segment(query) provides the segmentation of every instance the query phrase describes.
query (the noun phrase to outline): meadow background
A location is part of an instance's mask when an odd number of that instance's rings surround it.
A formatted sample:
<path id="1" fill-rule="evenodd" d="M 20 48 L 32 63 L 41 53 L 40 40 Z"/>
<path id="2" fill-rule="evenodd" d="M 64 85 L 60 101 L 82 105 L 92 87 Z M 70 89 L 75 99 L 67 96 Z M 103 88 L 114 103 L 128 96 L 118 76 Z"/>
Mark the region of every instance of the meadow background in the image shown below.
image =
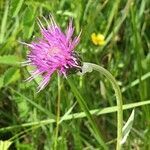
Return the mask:
<path id="1" fill-rule="evenodd" d="M 11 142 L 10 150 L 48 150 L 52 149 L 65 150 L 97 150 L 102 149 L 101 144 L 96 138 L 97 134 L 93 130 L 93 123 L 97 127 L 105 144 L 108 146 L 108 149 L 115 149 L 116 139 L 116 121 L 117 121 L 115 109 L 116 103 L 113 90 L 111 85 L 105 77 L 96 72 L 88 73 L 82 77 L 75 74 L 70 74 L 68 78 L 74 86 L 71 88 L 67 80 L 63 77 L 59 77 L 54 73 L 49 84 L 43 91 L 37 94 L 37 79 L 31 82 L 25 82 L 24 80 L 29 77 L 29 68 L 21 66 L 19 62 L 25 61 L 26 55 L 29 51 L 27 47 L 19 43 L 19 41 L 30 42 L 40 36 L 39 28 L 37 24 L 37 18 L 43 20 L 42 16 L 48 19 L 50 13 L 53 15 L 56 21 L 64 31 L 68 23 L 69 18 L 72 16 L 76 35 L 82 30 L 81 40 L 76 50 L 80 55 L 83 61 L 97 63 L 110 71 L 116 79 L 122 91 L 124 105 L 128 106 L 124 112 L 124 122 L 128 119 L 133 108 L 137 105 L 143 105 L 135 108 L 135 114 L 133 126 L 126 142 L 123 146 L 124 149 L 145 150 L 150 150 L 150 105 L 150 73 L 150 0 L 0 0 L 0 138 L 7 146 Z M 77 99 L 84 100 L 89 110 L 95 110 L 99 113 L 94 113 L 93 117 L 95 121 L 90 122 L 84 113 L 82 108 L 77 101 Z M 92 44 L 91 37 L 92 33 L 100 33 L 104 35 L 106 43 L 102 46 Z M 59 123 L 54 122 L 56 119 L 60 119 Z M 41 22 L 46 25 L 44 21 Z M 61 117 L 59 118 L 59 111 Z M 130 106 L 132 109 L 128 109 Z"/>

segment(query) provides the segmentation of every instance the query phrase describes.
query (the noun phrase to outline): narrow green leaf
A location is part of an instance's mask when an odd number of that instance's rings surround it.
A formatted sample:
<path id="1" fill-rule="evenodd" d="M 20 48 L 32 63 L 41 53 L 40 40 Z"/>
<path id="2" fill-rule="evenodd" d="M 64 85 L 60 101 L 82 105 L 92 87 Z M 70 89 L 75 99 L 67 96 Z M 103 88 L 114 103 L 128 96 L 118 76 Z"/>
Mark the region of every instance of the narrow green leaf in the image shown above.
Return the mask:
<path id="1" fill-rule="evenodd" d="M 5 86 L 13 82 L 17 81 L 20 77 L 20 70 L 16 68 L 12 67 L 13 68 L 9 68 L 4 74 L 4 84 Z"/>
<path id="2" fill-rule="evenodd" d="M 0 38 L 0 43 L 3 43 L 4 39 L 4 37 L 6 29 L 7 25 L 6 27 L 8 14 L 9 6 L 8 2 L 7 1 L 5 5 L 7 6 L 5 6 L 3 18 L 1 24 Z"/>
<path id="3" fill-rule="evenodd" d="M 36 11 L 36 7 L 30 7 L 26 8 L 23 19 L 23 34 L 24 38 L 29 39 L 30 38 L 32 34 L 34 29 L 35 17 Z"/>
<path id="4" fill-rule="evenodd" d="M 131 114 L 128 120 L 124 126 L 123 129 L 123 137 L 121 143 L 122 144 L 124 144 L 125 143 L 130 132 L 133 124 L 135 111 L 133 110 L 135 109 L 133 109 Z"/>
<path id="5" fill-rule="evenodd" d="M 17 56 L 13 55 L 2 55 L 4 56 L 0 56 L 0 64 L 11 65 L 19 65 L 19 58 Z"/>
<path id="6" fill-rule="evenodd" d="M 13 0 L 11 5 L 12 7 L 11 11 L 12 13 L 12 17 L 16 17 L 20 10 L 24 1 L 25 0 Z"/>

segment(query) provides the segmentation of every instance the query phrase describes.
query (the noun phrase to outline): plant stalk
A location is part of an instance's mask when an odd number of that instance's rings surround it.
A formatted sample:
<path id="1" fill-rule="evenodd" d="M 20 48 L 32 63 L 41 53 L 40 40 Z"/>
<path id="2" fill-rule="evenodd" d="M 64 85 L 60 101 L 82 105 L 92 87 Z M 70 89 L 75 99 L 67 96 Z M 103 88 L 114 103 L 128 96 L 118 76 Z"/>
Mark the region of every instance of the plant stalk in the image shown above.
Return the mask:
<path id="1" fill-rule="evenodd" d="M 61 89 L 60 82 L 60 78 L 59 73 L 57 77 L 58 77 L 58 92 L 57 105 L 57 111 L 56 122 L 56 126 L 55 139 L 54 146 L 54 150 L 57 150 L 57 145 L 58 137 L 59 127 L 60 113 L 60 93 Z"/>
<path id="2" fill-rule="evenodd" d="M 93 70 L 95 70 L 99 72 L 105 76 L 111 83 L 115 92 L 117 107 L 117 139 L 116 150 L 121 150 L 121 144 L 122 136 L 123 120 L 123 105 L 122 107 L 123 103 L 122 96 L 120 88 L 117 83 L 115 79 L 109 71 L 108 71 L 104 68 L 98 65 L 91 63 L 89 63 L 85 62 L 84 65 L 89 66 L 87 67 L 91 68 L 91 72 Z"/>

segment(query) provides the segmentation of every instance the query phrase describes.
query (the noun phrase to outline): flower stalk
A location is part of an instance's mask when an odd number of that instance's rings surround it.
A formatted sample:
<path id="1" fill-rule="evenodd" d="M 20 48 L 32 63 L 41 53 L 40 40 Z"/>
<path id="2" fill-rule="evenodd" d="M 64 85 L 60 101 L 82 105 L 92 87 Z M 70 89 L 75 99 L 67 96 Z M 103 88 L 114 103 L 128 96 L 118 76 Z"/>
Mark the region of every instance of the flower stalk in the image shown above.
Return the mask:
<path id="1" fill-rule="evenodd" d="M 59 128 L 60 114 L 60 94 L 61 90 L 60 79 L 59 72 L 57 78 L 58 76 L 58 92 L 57 105 L 57 112 L 56 121 L 56 125 L 55 138 L 54 146 L 54 150 L 57 150 L 57 144 L 58 138 Z"/>
<path id="2" fill-rule="evenodd" d="M 123 104 L 121 91 L 115 79 L 109 71 L 108 71 L 104 68 L 98 65 L 92 63 L 84 62 L 83 65 L 82 70 L 82 74 L 85 74 L 87 72 L 93 72 L 91 71 L 95 70 L 99 72 L 105 76 L 111 83 L 115 92 L 116 97 L 117 109 L 117 139 L 116 150 L 121 150 L 121 144 L 122 136 L 123 120 L 123 108 L 122 106 Z"/>

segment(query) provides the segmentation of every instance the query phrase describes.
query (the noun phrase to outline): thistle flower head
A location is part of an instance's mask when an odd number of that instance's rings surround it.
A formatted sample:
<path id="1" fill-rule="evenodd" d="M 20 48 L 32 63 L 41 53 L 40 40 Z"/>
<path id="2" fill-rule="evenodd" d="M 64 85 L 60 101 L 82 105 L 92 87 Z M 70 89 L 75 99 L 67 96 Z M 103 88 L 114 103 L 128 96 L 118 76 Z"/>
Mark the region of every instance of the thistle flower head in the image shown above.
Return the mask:
<path id="1" fill-rule="evenodd" d="M 72 38 L 74 32 L 74 28 L 72 25 L 72 21 L 71 19 L 65 33 L 62 32 L 61 28 L 57 25 L 52 16 L 50 16 L 50 25 L 47 21 L 48 25 L 46 29 L 42 24 L 40 20 L 39 21 L 39 25 L 42 37 L 40 38 L 35 42 L 29 43 L 31 44 L 26 44 L 30 49 L 30 51 L 27 57 L 26 65 L 30 65 L 35 66 L 36 69 L 32 72 L 30 77 L 27 80 L 31 81 L 33 79 L 37 76 L 40 75 L 42 76 L 42 80 L 39 84 L 38 89 L 38 91 L 42 90 L 48 83 L 50 79 L 52 74 L 56 71 L 58 71 L 58 72 L 66 77 L 67 73 L 70 69 L 76 68 L 80 68 L 80 64 L 78 62 L 78 58 L 76 58 L 74 54 L 74 50 L 77 45 L 79 42 L 80 34 L 76 37 Z"/>

